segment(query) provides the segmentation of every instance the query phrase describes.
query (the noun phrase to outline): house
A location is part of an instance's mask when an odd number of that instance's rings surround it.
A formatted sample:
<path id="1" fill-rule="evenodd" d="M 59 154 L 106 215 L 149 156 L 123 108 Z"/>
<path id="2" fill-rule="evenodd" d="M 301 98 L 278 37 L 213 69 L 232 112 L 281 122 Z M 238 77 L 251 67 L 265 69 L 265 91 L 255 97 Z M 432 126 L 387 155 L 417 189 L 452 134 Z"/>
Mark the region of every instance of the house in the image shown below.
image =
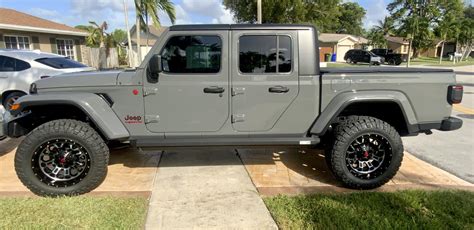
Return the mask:
<path id="1" fill-rule="evenodd" d="M 5 8 L 0 8 L 0 48 L 15 49 L 21 49 L 40 50 L 44 52 L 54 53 L 66 56 L 80 62 L 87 62 L 82 58 L 85 57 L 83 51 L 85 47 L 85 39 L 89 34 L 84 31 L 62 24 L 37 17 L 11 9 Z"/>
<path id="2" fill-rule="evenodd" d="M 426 49 L 423 49 L 420 54 L 421 56 L 430 57 L 439 57 L 439 55 L 440 55 L 443 43 L 443 41 L 439 39 L 438 39 L 433 42 L 432 46 Z M 446 41 L 444 45 L 443 53 L 442 56 L 444 57 L 448 56 L 449 53 L 454 53 L 456 50 L 456 42 L 450 41 Z"/>
<path id="3" fill-rule="evenodd" d="M 143 60 L 146 55 L 156 42 L 164 31 L 164 30 L 168 28 L 163 26 L 159 28 L 157 28 L 149 24 L 148 28 L 148 32 L 142 31 L 141 32 L 140 37 L 141 57 L 140 61 Z M 136 26 L 134 25 L 130 30 L 131 39 L 132 45 L 132 55 L 133 56 L 135 61 L 135 57 L 137 57 L 137 47 Z M 128 47 L 128 39 L 124 39 L 123 44 Z"/>
<path id="4" fill-rule="evenodd" d="M 324 55 L 328 53 L 336 53 L 336 62 L 343 62 L 345 53 L 351 49 L 369 49 L 368 44 L 368 40 L 365 38 L 348 34 L 321 33 L 319 36 L 320 56 L 320 60 L 324 60 Z"/>
<path id="5" fill-rule="evenodd" d="M 402 59 L 406 60 L 407 58 L 408 60 L 409 41 L 409 40 L 403 37 L 386 36 L 387 44 L 387 48 L 393 50 L 394 53 L 397 53 L 402 55 Z"/>

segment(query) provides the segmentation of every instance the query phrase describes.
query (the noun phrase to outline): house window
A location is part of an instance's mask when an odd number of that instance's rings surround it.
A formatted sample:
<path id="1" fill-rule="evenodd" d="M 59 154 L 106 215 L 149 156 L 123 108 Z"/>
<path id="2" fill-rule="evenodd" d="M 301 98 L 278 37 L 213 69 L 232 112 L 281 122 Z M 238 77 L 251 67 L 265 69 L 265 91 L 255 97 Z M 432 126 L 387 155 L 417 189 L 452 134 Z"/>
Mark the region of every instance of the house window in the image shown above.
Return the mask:
<path id="1" fill-rule="evenodd" d="M 8 49 L 30 49 L 30 44 L 29 37 L 25 36 L 4 36 L 5 46 Z"/>
<path id="2" fill-rule="evenodd" d="M 406 45 L 402 45 L 402 53 L 406 53 L 407 51 L 407 46 Z"/>
<path id="3" fill-rule="evenodd" d="M 57 51 L 59 55 L 62 55 L 67 57 L 73 60 L 75 60 L 74 49 L 74 43 L 72 39 L 57 39 Z"/>

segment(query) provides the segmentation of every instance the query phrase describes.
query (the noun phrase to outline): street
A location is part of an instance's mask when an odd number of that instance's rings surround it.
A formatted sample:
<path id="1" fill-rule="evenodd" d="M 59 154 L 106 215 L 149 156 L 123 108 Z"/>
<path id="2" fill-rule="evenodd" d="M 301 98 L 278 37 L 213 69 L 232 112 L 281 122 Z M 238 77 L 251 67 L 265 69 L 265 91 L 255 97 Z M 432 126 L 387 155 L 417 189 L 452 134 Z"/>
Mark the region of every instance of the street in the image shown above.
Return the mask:
<path id="1" fill-rule="evenodd" d="M 405 150 L 416 156 L 457 176 L 474 184 L 474 66 L 466 66 L 462 67 L 455 67 L 454 69 L 457 75 L 457 81 L 464 86 L 463 102 L 459 105 L 455 105 L 451 115 L 463 119 L 463 125 L 461 129 L 451 132 L 433 131 L 432 135 L 421 134 L 415 137 L 407 137 L 403 138 L 405 146 Z"/>

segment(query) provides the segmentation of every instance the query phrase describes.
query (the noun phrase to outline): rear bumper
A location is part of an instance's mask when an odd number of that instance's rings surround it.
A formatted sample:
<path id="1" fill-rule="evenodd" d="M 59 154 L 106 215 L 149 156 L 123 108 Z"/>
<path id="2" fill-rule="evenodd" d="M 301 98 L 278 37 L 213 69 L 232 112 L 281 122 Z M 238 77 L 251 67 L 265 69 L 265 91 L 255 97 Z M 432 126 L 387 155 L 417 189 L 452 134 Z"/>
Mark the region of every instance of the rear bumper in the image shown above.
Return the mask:
<path id="1" fill-rule="evenodd" d="M 463 122 L 461 119 L 453 117 L 450 117 L 442 121 L 441 125 L 442 126 L 438 129 L 444 131 L 449 131 L 456 130 L 462 127 Z"/>

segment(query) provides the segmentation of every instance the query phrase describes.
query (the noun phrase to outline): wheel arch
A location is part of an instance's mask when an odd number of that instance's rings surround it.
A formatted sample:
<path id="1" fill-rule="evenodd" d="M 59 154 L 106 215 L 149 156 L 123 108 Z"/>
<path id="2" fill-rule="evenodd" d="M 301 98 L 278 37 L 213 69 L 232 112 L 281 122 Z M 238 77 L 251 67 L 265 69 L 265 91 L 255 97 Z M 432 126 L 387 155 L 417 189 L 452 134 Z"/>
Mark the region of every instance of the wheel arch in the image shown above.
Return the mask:
<path id="1" fill-rule="evenodd" d="M 22 90 L 15 89 L 12 89 L 4 91 L 1 95 L 1 102 L 3 106 L 4 102 L 4 101 L 6 97 L 10 94 L 15 92 L 22 93 L 26 95 L 28 94 L 28 93 Z"/>
<path id="2" fill-rule="evenodd" d="M 44 123 L 52 120 L 68 118 L 74 118 L 92 123 L 95 129 L 105 138 L 109 140 L 125 139 L 129 137 L 129 133 L 123 124 L 112 109 L 109 103 L 104 99 L 98 95 L 91 93 L 85 93 L 71 94 L 67 94 L 41 95 L 29 95 L 19 99 L 20 109 L 12 114 L 17 115 L 22 112 L 26 112 L 24 116 L 20 115 L 9 121 L 7 127 L 9 136 L 20 136 L 25 134 L 40 125 Z M 12 126 L 20 126 L 27 130 L 16 135 Z"/>
<path id="3" fill-rule="evenodd" d="M 408 135 L 418 132 L 417 118 L 409 100 L 403 93 L 396 91 L 366 91 L 368 92 L 348 93 L 344 93 L 340 94 L 333 99 L 331 101 L 320 114 L 313 123 L 309 131 L 310 134 L 322 136 L 324 135 L 331 125 L 337 122 L 339 117 L 344 116 L 356 115 L 361 116 L 370 116 L 378 118 L 385 121 L 395 127 L 401 135 Z"/>

